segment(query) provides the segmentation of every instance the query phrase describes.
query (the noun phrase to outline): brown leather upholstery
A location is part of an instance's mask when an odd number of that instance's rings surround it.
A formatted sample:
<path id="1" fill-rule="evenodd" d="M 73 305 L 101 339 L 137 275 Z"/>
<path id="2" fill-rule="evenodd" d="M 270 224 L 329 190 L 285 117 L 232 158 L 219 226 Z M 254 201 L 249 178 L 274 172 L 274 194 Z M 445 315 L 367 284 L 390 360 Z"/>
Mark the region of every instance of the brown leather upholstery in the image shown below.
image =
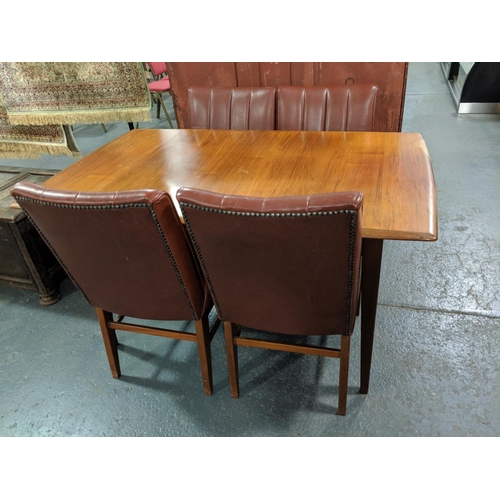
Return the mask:
<path id="1" fill-rule="evenodd" d="M 181 188 L 177 195 L 189 232 L 196 242 L 196 249 L 209 284 L 220 319 L 257 329 L 286 334 L 311 335 L 351 334 L 357 309 L 357 288 L 361 241 L 359 214 L 362 197 L 360 193 L 335 193 L 320 195 L 263 199 L 224 195 L 188 188 Z"/>
<path id="2" fill-rule="evenodd" d="M 279 86 L 277 93 L 277 130 L 340 131 L 373 131 L 375 108 L 378 86 L 370 84 L 354 84 L 324 87 L 320 86 Z"/>
<path id="3" fill-rule="evenodd" d="M 206 320 L 212 302 L 203 279 L 199 272 L 190 244 L 169 195 L 165 192 L 152 190 L 106 193 L 92 193 L 51 190 L 34 184 L 20 182 L 10 192 L 22 207 L 63 266 L 75 284 L 83 293 L 91 305 L 99 309 L 128 317 L 159 320 Z"/>
<path id="4" fill-rule="evenodd" d="M 188 102 L 189 128 L 200 129 L 252 130 L 273 130 L 275 126 L 275 88 L 269 87 L 241 87 L 227 88 L 191 87 L 188 91 Z"/>
<path id="5" fill-rule="evenodd" d="M 234 324 L 275 333 L 298 335 L 325 335 L 340 334 L 347 339 L 343 363 L 344 377 L 339 395 L 339 413 L 345 414 L 345 398 L 347 389 L 348 339 L 353 330 L 358 306 L 359 275 L 361 246 L 361 215 L 363 194 L 359 193 L 334 193 L 306 196 L 275 198 L 253 198 L 225 195 L 189 188 L 181 188 L 177 194 L 186 224 L 212 294 L 219 318 L 225 323 L 232 396 L 238 397 L 237 370 L 231 360 L 231 343 L 259 347 L 270 347 L 261 341 L 240 339 L 235 333 Z M 274 345 L 272 349 L 291 350 Z"/>

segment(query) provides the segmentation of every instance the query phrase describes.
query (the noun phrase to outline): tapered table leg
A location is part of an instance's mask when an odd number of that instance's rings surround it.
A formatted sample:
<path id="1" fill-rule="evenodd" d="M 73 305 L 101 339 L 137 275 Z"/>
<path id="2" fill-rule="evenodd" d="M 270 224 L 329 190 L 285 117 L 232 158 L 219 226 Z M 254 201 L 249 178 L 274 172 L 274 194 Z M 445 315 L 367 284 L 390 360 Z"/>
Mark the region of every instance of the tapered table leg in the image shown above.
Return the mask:
<path id="1" fill-rule="evenodd" d="M 224 320 L 224 326 L 226 349 L 226 353 L 231 396 L 234 398 L 239 398 L 239 386 L 238 365 L 237 346 L 235 342 L 235 338 L 238 333 L 238 328 L 232 323 Z"/>
<path id="2" fill-rule="evenodd" d="M 360 392 L 367 395 L 369 387 L 370 374 L 377 306 L 380 275 L 383 247 L 383 240 L 363 238 L 362 247 L 362 265 L 361 288 L 361 385 Z"/>

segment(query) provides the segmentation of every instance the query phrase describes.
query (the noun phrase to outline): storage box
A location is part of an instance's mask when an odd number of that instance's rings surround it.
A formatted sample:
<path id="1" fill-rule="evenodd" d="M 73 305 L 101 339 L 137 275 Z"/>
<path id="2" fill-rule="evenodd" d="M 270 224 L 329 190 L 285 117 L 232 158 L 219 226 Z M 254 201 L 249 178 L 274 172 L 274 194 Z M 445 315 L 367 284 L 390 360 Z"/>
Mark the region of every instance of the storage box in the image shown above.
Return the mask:
<path id="1" fill-rule="evenodd" d="M 0 166 L 0 285 L 8 285 L 13 287 L 36 291 L 39 295 L 40 305 L 52 305 L 60 299 L 59 284 L 67 275 L 31 223 L 22 209 L 18 208 L 13 208 L 16 204 L 14 199 L 10 196 L 10 190 L 13 185 L 21 180 L 41 184 L 49 177 L 58 172 L 54 170 L 41 170 L 24 168 Z"/>

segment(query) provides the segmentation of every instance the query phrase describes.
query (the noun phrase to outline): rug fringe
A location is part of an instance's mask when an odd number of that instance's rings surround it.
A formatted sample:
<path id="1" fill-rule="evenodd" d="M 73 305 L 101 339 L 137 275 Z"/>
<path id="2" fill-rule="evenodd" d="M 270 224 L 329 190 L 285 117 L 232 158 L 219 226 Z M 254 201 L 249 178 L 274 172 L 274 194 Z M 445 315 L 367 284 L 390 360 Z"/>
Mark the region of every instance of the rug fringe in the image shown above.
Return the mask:
<path id="1" fill-rule="evenodd" d="M 35 153 L 31 152 L 23 152 L 15 151 L 17 152 L 9 151 L 5 151 L 1 149 L 0 150 L 0 158 L 13 159 L 38 159 L 40 158 L 40 154 Z"/>
<path id="2" fill-rule="evenodd" d="M 0 155 L 6 154 L 13 155 L 19 155 L 17 156 L 2 156 L 8 158 L 32 158 L 25 155 L 34 154 L 36 159 L 41 154 L 50 154 L 54 156 L 59 155 L 65 155 L 75 157 L 81 156 L 81 152 L 72 150 L 65 145 L 49 145 L 30 143 L 0 142 Z"/>
<path id="3" fill-rule="evenodd" d="M 90 111 L 66 112 L 53 112 L 45 114 L 41 113 L 34 114 L 30 113 L 18 113 L 8 112 L 8 119 L 11 125 L 44 125 L 67 124 L 87 124 L 117 122 L 135 122 L 152 121 L 151 114 L 151 107 L 145 109 L 133 109 L 106 111 Z"/>

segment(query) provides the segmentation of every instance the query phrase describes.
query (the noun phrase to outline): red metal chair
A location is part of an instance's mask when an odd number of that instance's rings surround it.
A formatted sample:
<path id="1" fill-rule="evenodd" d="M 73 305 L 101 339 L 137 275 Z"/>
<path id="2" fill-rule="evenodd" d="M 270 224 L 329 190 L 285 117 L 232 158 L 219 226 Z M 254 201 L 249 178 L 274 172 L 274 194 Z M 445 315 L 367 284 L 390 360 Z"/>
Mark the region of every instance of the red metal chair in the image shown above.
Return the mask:
<path id="1" fill-rule="evenodd" d="M 162 107 L 168 122 L 171 128 L 174 128 L 170 117 L 163 102 L 163 94 L 167 93 L 172 97 L 170 83 L 167 71 L 167 65 L 163 62 L 149 62 L 147 63 L 154 80 L 148 83 L 148 88 L 157 105 L 156 118 L 160 119 L 160 106 Z"/>

